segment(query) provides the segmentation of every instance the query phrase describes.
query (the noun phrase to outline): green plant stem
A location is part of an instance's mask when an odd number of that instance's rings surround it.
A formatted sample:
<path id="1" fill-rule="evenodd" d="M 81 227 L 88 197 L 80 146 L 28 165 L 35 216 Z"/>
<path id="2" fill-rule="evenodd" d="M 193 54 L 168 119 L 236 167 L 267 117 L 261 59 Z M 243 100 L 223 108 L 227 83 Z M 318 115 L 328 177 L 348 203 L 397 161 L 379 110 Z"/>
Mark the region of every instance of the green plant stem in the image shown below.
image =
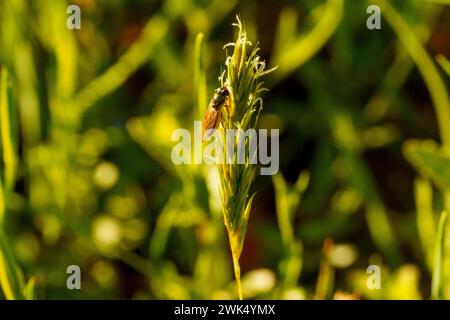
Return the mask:
<path id="1" fill-rule="evenodd" d="M 229 240 L 230 248 L 232 256 L 233 266 L 238 296 L 238 300 L 243 300 L 243 295 L 242 291 L 241 278 L 240 266 L 239 261 L 242 250 L 242 248 L 239 244 L 238 239 L 238 234 L 232 230 L 230 225 L 225 221 L 226 228 Z"/>
<path id="2" fill-rule="evenodd" d="M 241 278 L 240 267 L 239 260 L 239 256 L 232 250 L 233 267 L 234 271 L 237 289 L 238 295 L 239 300 L 243 300 L 243 295 L 242 291 Z"/>

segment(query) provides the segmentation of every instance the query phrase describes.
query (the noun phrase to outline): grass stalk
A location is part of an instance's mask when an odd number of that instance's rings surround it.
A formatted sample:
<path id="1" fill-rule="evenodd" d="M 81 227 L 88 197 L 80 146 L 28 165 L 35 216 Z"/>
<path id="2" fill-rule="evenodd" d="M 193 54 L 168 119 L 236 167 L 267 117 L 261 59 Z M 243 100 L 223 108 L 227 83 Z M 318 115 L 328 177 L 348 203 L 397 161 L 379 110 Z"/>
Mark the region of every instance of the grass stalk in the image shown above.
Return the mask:
<path id="1" fill-rule="evenodd" d="M 257 53 L 259 49 L 257 45 L 250 49 L 251 45 L 247 37 L 245 27 L 237 17 L 238 36 L 235 42 L 227 44 L 224 48 L 233 47 L 233 52 L 231 56 L 227 56 L 226 63 L 226 69 L 221 78 L 221 85 L 227 87 L 230 92 L 230 98 L 227 106 L 222 109 L 222 119 L 220 140 L 229 143 L 230 138 L 227 134 L 229 129 L 240 130 L 232 137 L 233 150 L 237 151 L 237 145 L 243 140 L 247 151 L 252 137 L 247 135 L 242 136 L 247 129 L 256 129 L 259 113 L 262 108 L 262 92 L 266 90 L 260 78 L 274 69 L 266 70 L 265 62 L 261 60 Z M 233 265 L 239 299 L 243 299 L 239 259 L 240 259 L 254 195 L 250 195 L 250 188 L 255 176 L 256 164 L 251 160 L 256 154 L 246 154 L 244 164 L 237 164 L 237 152 L 233 153 L 232 157 L 225 152 L 226 146 L 222 144 L 224 152 L 228 160 L 218 166 L 220 181 L 220 191 L 224 222 L 228 235 L 232 255 Z"/>

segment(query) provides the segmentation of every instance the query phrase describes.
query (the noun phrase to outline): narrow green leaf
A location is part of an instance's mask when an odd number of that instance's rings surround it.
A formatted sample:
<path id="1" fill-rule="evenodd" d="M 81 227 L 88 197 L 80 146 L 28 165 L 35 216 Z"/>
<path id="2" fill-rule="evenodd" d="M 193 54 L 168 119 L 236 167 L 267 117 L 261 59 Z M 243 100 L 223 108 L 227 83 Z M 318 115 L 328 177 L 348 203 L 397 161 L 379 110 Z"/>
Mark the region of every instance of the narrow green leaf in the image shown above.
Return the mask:
<path id="1" fill-rule="evenodd" d="M 17 165 L 17 130 L 15 109 L 12 101 L 12 97 L 8 73 L 6 67 L 2 66 L 0 68 L 0 118 L 1 140 L 4 169 L 4 192 L 8 193 L 13 187 Z"/>
<path id="2" fill-rule="evenodd" d="M 96 103 L 100 99 L 114 91 L 120 86 L 143 64 L 149 60 L 151 56 L 155 53 L 157 45 L 167 32 L 170 27 L 166 19 L 159 15 L 154 15 L 147 23 L 143 29 L 139 38 L 131 46 L 119 59 L 118 61 L 102 74 L 92 81 L 84 88 L 80 91 L 74 99 L 74 103 L 78 108 L 80 112 L 83 112 Z"/>
<path id="3" fill-rule="evenodd" d="M 434 263 L 432 254 L 434 245 L 434 237 L 436 230 L 435 230 L 433 214 L 433 190 L 431 184 L 427 179 L 417 178 L 414 184 L 414 188 L 417 216 L 416 218 L 419 237 L 429 270 L 432 270 Z"/>
<path id="4" fill-rule="evenodd" d="M 203 33 L 198 33 L 195 41 L 194 60 L 194 78 L 195 92 L 197 93 L 195 102 L 197 107 L 197 116 L 201 115 L 207 107 L 207 90 L 205 70 L 204 62 L 203 49 L 203 40 L 204 36 Z"/>
<path id="5" fill-rule="evenodd" d="M 273 176 L 272 178 L 275 190 L 276 205 L 278 222 L 283 241 L 286 248 L 294 241 L 293 233 L 293 223 L 294 215 L 297 210 L 303 194 L 309 183 L 309 172 L 303 170 L 299 175 L 295 185 L 289 187 L 281 173 Z"/>
<path id="6" fill-rule="evenodd" d="M 450 99 L 445 85 L 437 69 L 435 64 L 418 39 L 415 33 L 408 25 L 401 16 L 388 1 L 384 0 L 367 1 L 371 4 L 375 4 L 380 6 L 384 16 L 404 46 L 419 70 L 428 89 L 436 111 L 442 143 L 446 146 L 450 146 L 450 127 L 448 124 L 450 121 Z"/>
<path id="7" fill-rule="evenodd" d="M 398 255 L 397 253 L 398 249 L 395 241 L 394 234 L 391 223 L 389 222 L 388 215 L 386 209 L 382 203 L 377 200 L 371 202 L 367 204 L 366 209 L 366 218 L 368 225 L 369 230 L 372 237 L 376 245 L 389 257 L 397 259 Z"/>
<path id="8" fill-rule="evenodd" d="M 282 238 L 285 244 L 290 242 L 293 238 L 293 233 L 292 228 L 290 224 L 289 213 L 289 201 L 287 185 L 285 180 L 281 173 L 277 173 L 279 174 L 273 176 L 272 179 L 275 191 L 275 200 L 278 222 Z"/>
<path id="9" fill-rule="evenodd" d="M 31 277 L 26 284 L 24 289 L 23 290 L 23 295 L 26 300 L 32 300 L 36 299 L 36 294 L 35 290 L 36 284 L 36 279 L 35 277 Z"/>
<path id="10" fill-rule="evenodd" d="M 439 54 L 436 58 L 438 62 L 448 75 L 450 76 L 450 64 L 449 60 L 447 60 L 444 56 L 440 55 Z"/>
<path id="11" fill-rule="evenodd" d="M 438 227 L 438 232 L 436 237 L 435 252 L 435 263 L 432 278 L 432 299 L 444 299 L 444 291 L 443 284 L 445 283 L 443 271 L 444 271 L 445 245 L 445 232 L 448 214 L 445 210 L 444 212 L 442 212 Z"/>
<path id="12" fill-rule="evenodd" d="M 0 285 L 4 293 L 5 297 L 9 300 L 23 299 L 22 291 L 24 280 L 20 270 L 17 265 L 17 264 L 5 235 L 2 229 L 0 227 Z"/>
<path id="13" fill-rule="evenodd" d="M 297 39 L 290 41 L 287 45 L 280 48 L 273 48 L 277 54 L 274 59 L 273 65 L 279 65 L 279 69 L 275 76 L 277 79 L 281 79 L 288 74 L 298 68 L 315 55 L 327 42 L 334 33 L 342 18 L 344 5 L 344 0 L 328 0 L 325 5 L 323 5 L 321 17 L 320 19 L 311 31 L 304 35 L 303 34 L 297 37 Z M 285 24 L 280 23 L 279 29 Z M 278 30 L 278 34 L 282 34 L 282 32 Z M 277 42 L 281 44 L 279 39 Z"/>

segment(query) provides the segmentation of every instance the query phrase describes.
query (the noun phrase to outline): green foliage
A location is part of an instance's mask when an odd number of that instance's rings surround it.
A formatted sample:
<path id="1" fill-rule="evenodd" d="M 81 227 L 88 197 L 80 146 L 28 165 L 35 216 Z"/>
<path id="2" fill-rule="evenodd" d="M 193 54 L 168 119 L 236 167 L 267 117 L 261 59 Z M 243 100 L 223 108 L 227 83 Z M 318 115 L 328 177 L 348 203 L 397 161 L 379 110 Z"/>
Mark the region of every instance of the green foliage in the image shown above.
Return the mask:
<path id="1" fill-rule="evenodd" d="M 228 299 L 237 297 L 234 276 L 240 279 L 244 298 L 267 299 L 345 298 L 392 299 L 449 298 L 450 263 L 446 217 L 450 205 L 449 140 L 448 54 L 440 40 L 448 34 L 444 19 L 448 1 L 360 1 L 326 0 L 274 2 L 223 0 L 199 1 L 81 1 L 82 30 L 68 30 L 65 26 L 69 1 L 41 0 L 38 4 L 19 0 L 0 1 L 0 91 L 0 297 L 9 299 L 64 298 Z M 231 89 L 230 106 L 223 108 L 223 128 L 280 128 L 280 173 L 272 178 L 260 177 L 253 164 L 225 165 L 216 170 L 209 166 L 173 164 L 170 158 L 173 142 L 170 134 L 179 127 L 192 131 L 192 121 L 201 119 L 211 93 L 220 83 Z M 78 264 L 83 272 L 83 291 L 66 290 L 64 272 L 69 264 Z M 366 30 L 367 5 L 381 5 L 382 30 Z M 382 290 L 367 289 L 367 264 L 378 264 L 382 271 Z M 245 22 L 233 36 L 229 28 L 238 12 Z M 266 76 L 265 63 L 279 68 Z M 262 107 L 263 86 L 270 89 Z M 225 67 L 223 44 L 238 39 L 224 49 L 227 56 Z M 234 258 L 229 260 L 228 241 Z"/>

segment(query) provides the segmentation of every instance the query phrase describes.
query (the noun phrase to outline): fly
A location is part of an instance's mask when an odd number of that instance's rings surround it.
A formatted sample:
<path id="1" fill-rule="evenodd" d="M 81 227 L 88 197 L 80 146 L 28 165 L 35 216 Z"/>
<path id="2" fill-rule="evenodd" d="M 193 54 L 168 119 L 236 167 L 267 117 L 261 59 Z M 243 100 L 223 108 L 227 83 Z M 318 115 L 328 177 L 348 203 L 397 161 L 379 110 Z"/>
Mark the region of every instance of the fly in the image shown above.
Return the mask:
<path id="1" fill-rule="evenodd" d="M 215 93 L 210 102 L 206 113 L 203 119 L 202 124 L 202 132 L 203 140 L 207 139 L 213 134 L 213 130 L 207 131 L 210 129 L 217 129 L 221 120 L 221 110 L 227 99 L 230 93 L 226 87 L 222 87 L 215 90 Z"/>

